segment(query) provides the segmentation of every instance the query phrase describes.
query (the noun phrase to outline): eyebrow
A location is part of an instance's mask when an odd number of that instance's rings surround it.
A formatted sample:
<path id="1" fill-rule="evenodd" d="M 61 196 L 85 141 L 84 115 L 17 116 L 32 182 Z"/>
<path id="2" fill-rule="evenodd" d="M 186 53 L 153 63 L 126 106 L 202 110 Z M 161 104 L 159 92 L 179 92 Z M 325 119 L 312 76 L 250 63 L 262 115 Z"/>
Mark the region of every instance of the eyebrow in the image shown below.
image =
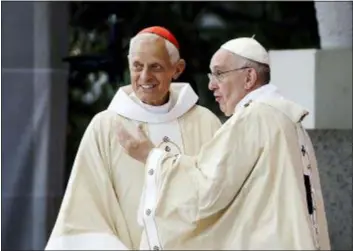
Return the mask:
<path id="1" fill-rule="evenodd" d="M 158 65 L 162 67 L 163 68 L 167 67 L 166 66 L 166 65 L 162 63 L 164 62 L 155 61 L 151 61 L 153 62 L 148 62 L 147 65 L 149 66 Z M 131 60 L 130 64 L 134 65 L 135 64 L 143 65 L 145 63 L 140 62 L 142 61 L 136 60 Z"/>
<path id="2" fill-rule="evenodd" d="M 224 69 L 224 66 L 216 65 L 215 64 L 212 68 L 210 65 L 210 70 L 213 70 L 211 69 L 216 70 L 220 70 Z"/>

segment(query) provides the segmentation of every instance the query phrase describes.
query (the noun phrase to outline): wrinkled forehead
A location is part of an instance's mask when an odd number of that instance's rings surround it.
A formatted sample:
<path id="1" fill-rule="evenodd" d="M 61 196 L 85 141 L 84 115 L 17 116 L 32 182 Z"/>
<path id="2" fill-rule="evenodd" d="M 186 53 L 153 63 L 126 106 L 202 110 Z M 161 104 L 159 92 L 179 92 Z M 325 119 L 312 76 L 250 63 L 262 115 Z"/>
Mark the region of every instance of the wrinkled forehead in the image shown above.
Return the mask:
<path id="1" fill-rule="evenodd" d="M 216 69 L 222 69 L 226 68 L 227 69 L 235 64 L 236 62 L 234 54 L 222 48 L 220 48 L 212 57 L 210 63 L 210 68 L 211 70 Z"/>
<path id="2" fill-rule="evenodd" d="M 132 61 L 136 61 L 136 60 L 145 62 L 154 61 L 164 61 L 168 62 L 170 59 L 169 60 L 169 55 L 166 47 L 165 42 L 162 38 L 153 38 L 143 37 L 134 41 L 131 45 L 129 52 L 129 60 Z"/>

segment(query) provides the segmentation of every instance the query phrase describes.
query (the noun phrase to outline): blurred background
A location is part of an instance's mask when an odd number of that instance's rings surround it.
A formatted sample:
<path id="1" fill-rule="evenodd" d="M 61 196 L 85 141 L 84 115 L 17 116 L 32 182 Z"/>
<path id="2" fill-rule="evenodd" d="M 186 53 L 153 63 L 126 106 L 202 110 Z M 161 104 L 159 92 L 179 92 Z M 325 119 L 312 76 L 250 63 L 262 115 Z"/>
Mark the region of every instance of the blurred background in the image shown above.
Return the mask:
<path id="1" fill-rule="evenodd" d="M 127 56 L 129 39 L 143 28 L 154 25 L 164 26 L 172 31 L 180 43 L 182 56 L 187 62 L 186 70 L 179 80 L 189 82 L 199 96 L 199 104 L 209 108 L 224 120 L 207 86 L 207 75 L 210 58 L 223 42 L 233 38 L 252 35 L 270 51 L 272 78 L 271 83 L 277 85 L 285 95 L 308 108 L 311 114 L 305 125 L 312 138 L 318 160 L 332 246 L 333 250 L 352 250 L 352 2 L 344 2 L 147 2 L 1 2 L 1 64 L 2 68 L 1 89 L 1 224 L 2 250 L 36 250 L 43 249 L 54 224 L 80 140 L 89 122 L 96 113 L 106 109 L 118 88 L 129 83 Z M 288 197 L 288 203 L 296 203 Z"/>

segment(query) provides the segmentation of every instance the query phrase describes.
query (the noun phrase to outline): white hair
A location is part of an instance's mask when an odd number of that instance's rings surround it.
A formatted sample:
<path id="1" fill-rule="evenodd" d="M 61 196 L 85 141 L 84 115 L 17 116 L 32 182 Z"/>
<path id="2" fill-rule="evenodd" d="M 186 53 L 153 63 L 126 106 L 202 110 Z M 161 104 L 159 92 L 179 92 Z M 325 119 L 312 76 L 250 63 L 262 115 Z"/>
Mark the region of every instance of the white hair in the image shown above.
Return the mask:
<path id="1" fill-rule="evenodd" d="M 180 58 L 180 56 L 179 51 L 174 44 L 173 44 L 168 40 L 163 38 L 164 42 L 165 40 L 165 45 L 169 55 L 171 64 L 175 64 Z M 148 40 L 153 41 L 158 39 L 162 37 L 152 33 L 141 33 L 143 34 L 138 34 L 131 39 L 130 42 L 129 51 L 129 55 L 131 54 L 132 46 L 133 48 L 134 44 L 141 40 L 142 38 Z"/>

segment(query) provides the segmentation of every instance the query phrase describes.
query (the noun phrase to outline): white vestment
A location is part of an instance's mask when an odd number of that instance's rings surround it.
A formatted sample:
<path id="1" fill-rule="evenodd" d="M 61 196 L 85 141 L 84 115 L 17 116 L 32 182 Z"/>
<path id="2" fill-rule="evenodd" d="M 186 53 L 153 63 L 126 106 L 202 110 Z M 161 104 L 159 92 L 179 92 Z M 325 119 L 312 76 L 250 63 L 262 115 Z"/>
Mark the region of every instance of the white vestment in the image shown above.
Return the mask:
<path id="1" fill-rule="evenodd" d="M 138 208 L 144 184 L 144 174 L 145 170 L 143 164 L 129 157 L 123 150 L 118 142 L 117 129 L 119 124 L 123 123 L 129 130 L 134 132 L 138 123 L 142 124 L 145 131 L 156 145 L 162 150 L 174 154 L 196 154 L 204 143 L 208 142 L 221 125 L 219 119 L 207 109 L 196 104 L 198 98 L 189 84 L 177 83 L 171 83 L 170 102 L 160 107 L 152 107 L 141 103 L 132 92 L 131 85 L 119 89 L 107 110 L 96 115 L 89 124 L 80 144 L 57 220 L 46 247 L 47 250 L 135 250 L 139 248 L 143 228 L 138 223 Z M 153 220 L 144 222 L 145 226 L 155 231 L 150 234 L 150 238 L 158 239 L 155 223 Z M 143 198 L 153 198 L 154 192 L 145 191 Z M 155 214 L 151 210 L 150 215 Z"/>
<path id="2" fill-rule="evenodd" d="M 308 112 L 298 105 L 282 97 L 273 85 L 265 85 L 245 97 L 237 106 L 234 114 L 217 132 L 213 139 L 203 146 L 198 154 L 194 155 L 183 154 L 175 156 L 156 149 L 152 150 L 146 162 L 146 190 L 156 187 L 152 190 L 155 194 L 152 201 L 142 197 L 140 218 L 147 220 L 152 217 L 157 225 L 159 240 L 152 240 L 149 236 L 151 231 L 150 227 L 145 227 L 140 249 L 166 249 L 193 250 L 197 249 L 228 250 L 329 250 L 330 246 L 323 200 L 315 155 L 309 136 L 303 128 L 301 122 Z M 154 216 L 148 214 L 149 210 L 154 210 Z"/>

